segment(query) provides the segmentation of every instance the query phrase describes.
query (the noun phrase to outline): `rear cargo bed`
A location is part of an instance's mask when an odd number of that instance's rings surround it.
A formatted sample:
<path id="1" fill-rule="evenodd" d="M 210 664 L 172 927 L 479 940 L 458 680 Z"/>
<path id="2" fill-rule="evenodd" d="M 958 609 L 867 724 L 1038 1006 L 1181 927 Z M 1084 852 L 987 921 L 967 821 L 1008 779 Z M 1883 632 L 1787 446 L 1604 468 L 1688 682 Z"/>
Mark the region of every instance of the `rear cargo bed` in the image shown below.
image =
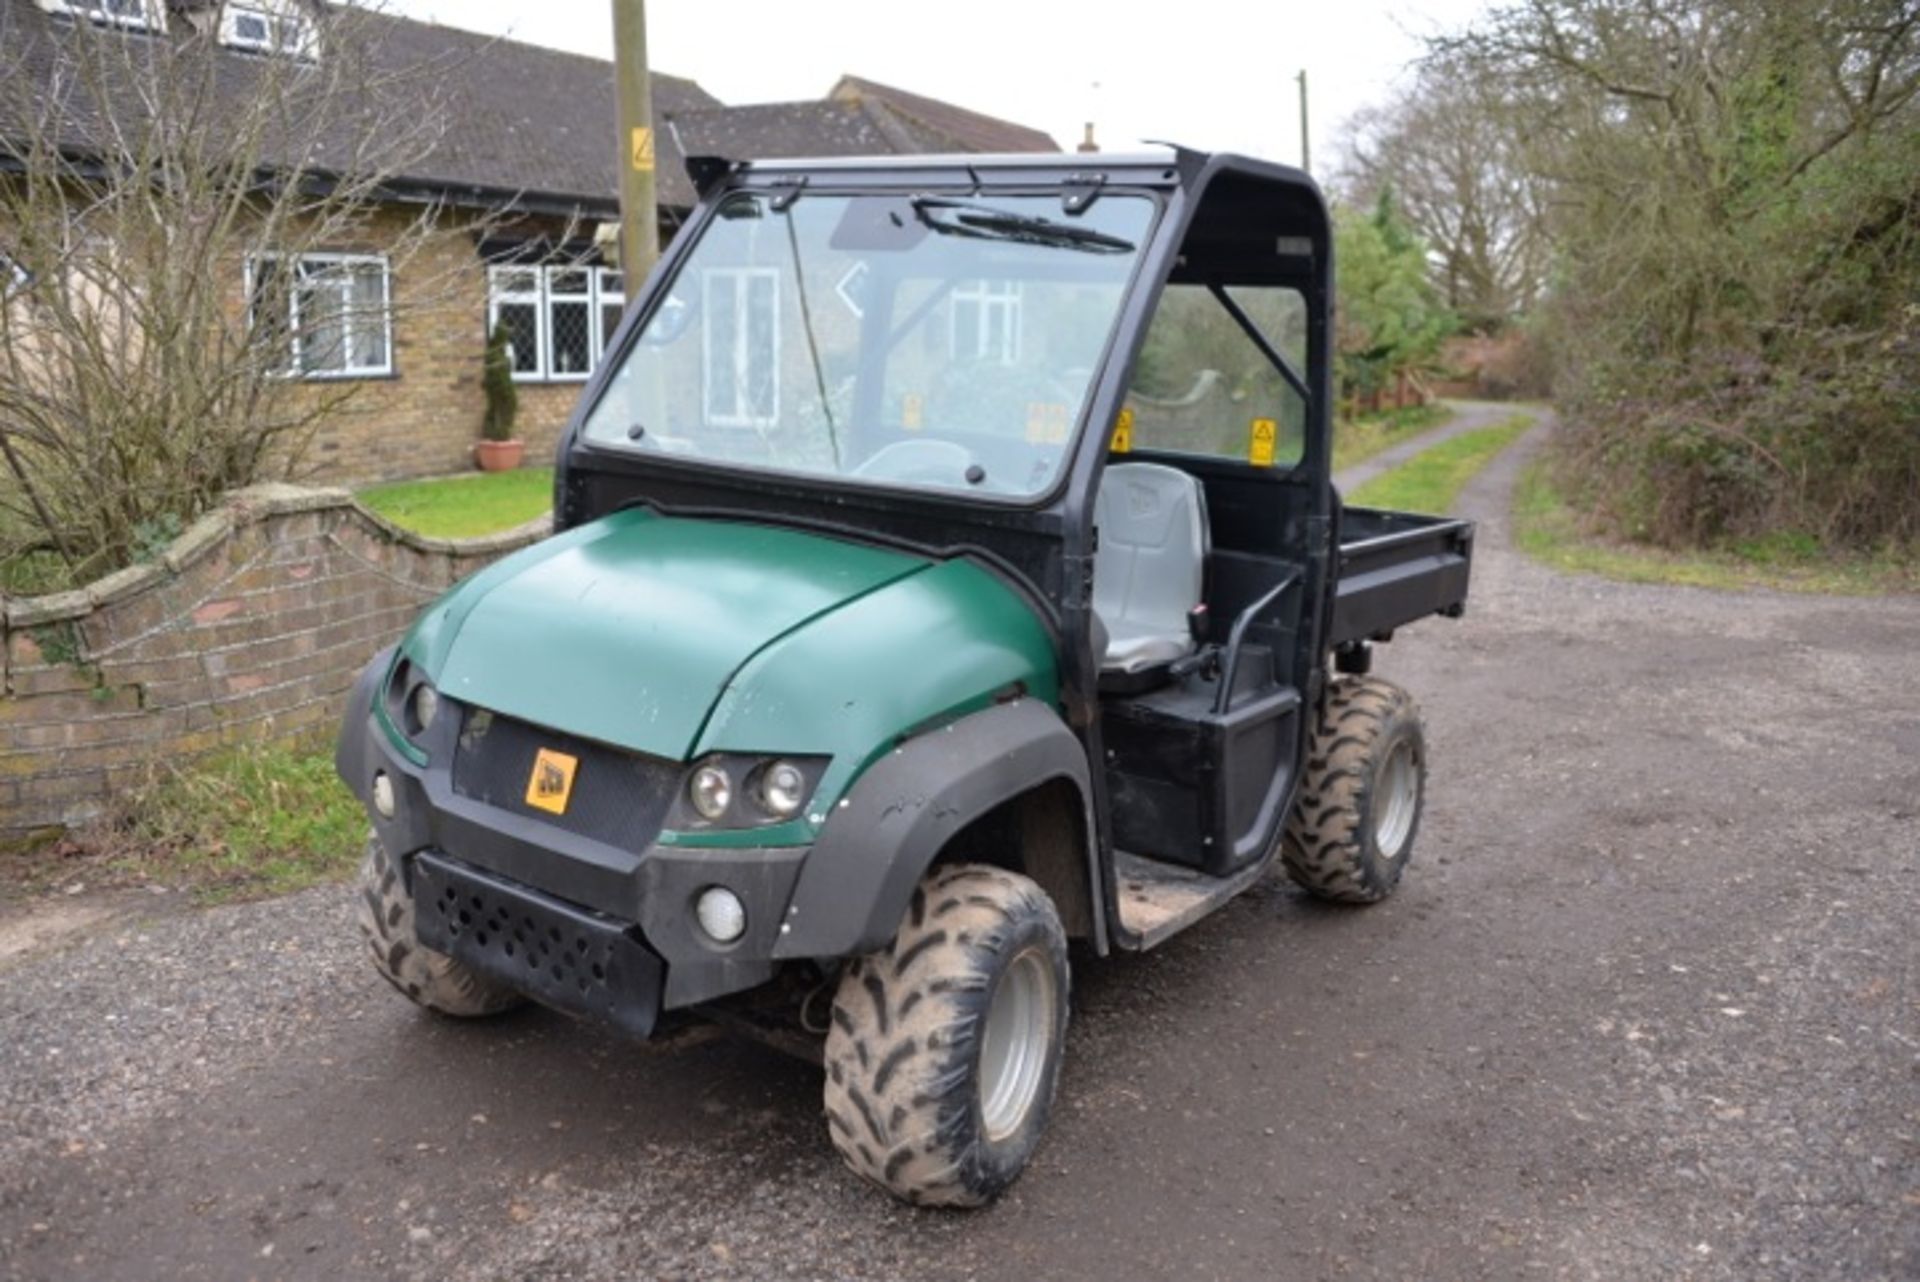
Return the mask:
<path id="1" fill-rule="evenodd" d="M 1397 628 L 1436 613 L 1457 617 L 1463 610 L 1467 594 L 1474 528 L 1469 521 L 1368 508 L 1347 507 L 1341 512 L 1339 562 L 1330 643 L 1337 646 L 1371 638 L 1382 639 Z"/>

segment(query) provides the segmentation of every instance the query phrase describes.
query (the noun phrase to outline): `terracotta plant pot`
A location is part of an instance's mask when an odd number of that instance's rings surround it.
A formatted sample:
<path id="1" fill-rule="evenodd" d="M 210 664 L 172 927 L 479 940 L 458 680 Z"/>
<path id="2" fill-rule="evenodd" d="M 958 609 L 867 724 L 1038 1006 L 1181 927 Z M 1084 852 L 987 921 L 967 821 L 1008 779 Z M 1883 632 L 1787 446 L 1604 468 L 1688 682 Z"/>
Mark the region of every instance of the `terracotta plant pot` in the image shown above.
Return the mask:
<path id="1" fill-rule="evenodd" d="M 495 441 L 483 439 L 476 444 L 476 456 L 480 469 L 485 472 L 512 470 L 520 466 L 524 450 L 524 443 L 518 439 Z"/>

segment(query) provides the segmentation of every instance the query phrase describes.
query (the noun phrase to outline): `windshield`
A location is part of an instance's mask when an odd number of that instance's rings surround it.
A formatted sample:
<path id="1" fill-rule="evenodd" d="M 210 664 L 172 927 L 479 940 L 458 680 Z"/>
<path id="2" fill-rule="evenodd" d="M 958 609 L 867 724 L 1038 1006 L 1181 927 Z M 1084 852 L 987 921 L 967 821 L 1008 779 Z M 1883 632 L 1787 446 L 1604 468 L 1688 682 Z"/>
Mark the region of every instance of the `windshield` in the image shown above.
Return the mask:
<path id="1" fill-rule="evenodd" d="M 1076 216 L 1064 213 L 1060 196 L 774 196 L 735 194 L 723 203 L 585 421 L 584 435 L 595 444 L 696 458 L 720 464 L 1003 497 L 1031 497 L 1051 489 L 1154 213 L 1145 196 L 1107 195 Z"/>

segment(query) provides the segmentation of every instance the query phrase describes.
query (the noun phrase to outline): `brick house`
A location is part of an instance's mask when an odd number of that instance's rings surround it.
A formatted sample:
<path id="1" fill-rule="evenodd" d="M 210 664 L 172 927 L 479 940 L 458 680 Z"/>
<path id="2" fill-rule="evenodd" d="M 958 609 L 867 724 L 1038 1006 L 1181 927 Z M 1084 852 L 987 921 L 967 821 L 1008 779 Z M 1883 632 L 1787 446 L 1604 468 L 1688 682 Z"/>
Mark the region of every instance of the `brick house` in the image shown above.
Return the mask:
<path id="1" fill-rule="evenodd" d="M 365 50 L 376 67 L 446 66 L 433 91 L 446 126 L 433 151 L 390 185 L 394 198 L 353 241 L 272 269 L 298 272 L 301 299 L 332 295 L 379 319 L 346 327 L 300 368 L 308 380 L 357 383 L 352 409 L 322 426 L 309 455 L 316 479 L 351 482 L 452 472 L 468 468 L 485 405 L 480 379 L 487 336 L 497 324 L 508 328 L 519 396 L 518 434 L 527 441 L 527 462 L 542 465 L 620 315 L 626 294 L 610 239 L 618 220 L 615 87 L 611 62 L 387 15 L 367 15 L 379 28 Z M 765 156 L 1058 150 L 1045 133 L 850 75 L 819 100 L 728 107 L 691 80 L 656 72 L 652 79 L 663 243 L 695 201 L 683 168 L 685 155 Z M 0 50 L 26 51 L 9 74 L 54 74 L 33 56 L 34 41 L 66 23 L 86 23 L 129 40 L 174 39 L 187 32 L 216 36 L 222 57 L 244 59 L 276 54 L 325 59 L 326 7 L 304 0 L 0 0 Z M 437 233 L 399 272 L 383 250 L 428 205 L 438 210 Z M 234 265 L 231 292 L 244 306 L 263 267 Z M 0 230 L 0 289 L 24 284 Z M 298 305 L 286 323 L 298 331 Z"/>

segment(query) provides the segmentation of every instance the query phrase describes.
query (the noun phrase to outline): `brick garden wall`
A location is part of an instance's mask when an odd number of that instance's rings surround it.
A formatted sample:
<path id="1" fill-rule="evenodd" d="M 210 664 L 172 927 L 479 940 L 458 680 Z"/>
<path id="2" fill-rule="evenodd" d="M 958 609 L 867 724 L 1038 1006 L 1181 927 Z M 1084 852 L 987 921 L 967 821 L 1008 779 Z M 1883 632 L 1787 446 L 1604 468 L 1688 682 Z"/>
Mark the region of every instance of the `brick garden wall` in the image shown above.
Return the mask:
<path id="1" fill-rule="evenodd" d="M 331 729 L 354 678 L 375 651 L 398 637 L 421 607 L 461 577 L 544 535 L 544 522 L 490 538 L 454 542 L 420 538 L 379 520 L 341 491 L 271 486 L 236 493 L 221 510 L 196 523 L 158 561 L 116 573 L 79 591 L 4 601 L 4 697 L 0 699 L 0 834 L 16 835 L 82 822 L 99 814 L 107 798 L 142 777 L 154 761 L 176 762 L 226 746 Z"/>

